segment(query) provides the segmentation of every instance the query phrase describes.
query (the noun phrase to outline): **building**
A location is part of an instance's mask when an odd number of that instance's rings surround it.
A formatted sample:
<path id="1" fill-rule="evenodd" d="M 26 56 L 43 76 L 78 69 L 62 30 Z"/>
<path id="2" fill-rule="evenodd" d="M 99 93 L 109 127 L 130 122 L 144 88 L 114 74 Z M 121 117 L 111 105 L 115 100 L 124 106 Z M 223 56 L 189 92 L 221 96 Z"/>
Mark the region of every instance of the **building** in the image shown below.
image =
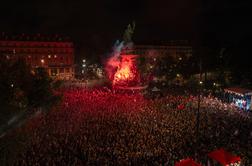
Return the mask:
<path id="1" fill-rule="evenodd" d="M 137 65 L 140 69 L 144 69 L 146 71 L 141 71 L 146 75 L 151 73 L 153 79 L 158 82 L 166 81 L 174 82 L 179 82 L 181 85 L 183 81 L 183 72 L 185 68 L 188 68 L 188 63 L 193 55 L 193 50 L 192 45 L 189 41 L 185 40 L 176 40 L 160 44 L 148 44 L 140 45 L 136 44 L 131 47 L 127 47 L 122 50 L 123 55 L 128 54 L 139 55 L 139 58 L 144 59 L 142 66 Z"/>
<path id="2" fill-rule="evenodd" d="M 179 60 L 181 58 L 188 58 L 192 56 L 192 46 L 189 41 L 185 40 L 177 40 L 173 41 L 170 41 L 164 44 L 158 45 L 149 44 L 145 45 L 134 45 L 133 48 L 125 48 L 127 49 L 123 50 L 124 52 L 134 54 L 151 58 L 156 58 L 171 57 L 171 58 Z"/>
<path id="3" fill-rule="evenodd" d="M 16 59 L 17 58 L 22 58 L 34 69 L 40 67 L 44 67 L 48 71 L 48 75 L 56 79 L 64 79 L 68 80 L 74 78 L 74 48 L 72 42 L 65 41 L 61 41 L 57 38 L 58 39 L 42 38 L 40 35 L 32 38 L 24 37 L 15 37 L 11 38 L 5 37 L 0 38 L 0 53 L 8 58 Z"/>

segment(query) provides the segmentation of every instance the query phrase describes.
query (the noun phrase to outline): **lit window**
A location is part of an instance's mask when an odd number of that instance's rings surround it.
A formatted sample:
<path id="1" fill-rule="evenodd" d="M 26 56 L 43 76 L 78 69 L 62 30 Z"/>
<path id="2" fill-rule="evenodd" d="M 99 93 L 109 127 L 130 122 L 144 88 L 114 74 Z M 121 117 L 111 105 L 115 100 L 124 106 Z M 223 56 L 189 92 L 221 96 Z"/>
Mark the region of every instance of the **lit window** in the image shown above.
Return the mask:
<path id="1" fill-rule="evenodd" d="M 54 58 L 57 58 L 57 55 L 55 53 Z"/>
<path id="2" fill-rule="evenodd" d="M 57 70 L 58 69 L 55 68 L 51 69 L 51 74 L 52 76 L 56 76 L 57 74 Z"/>
<path id="3" fill-rule="evenodd" d="M 51 58 L 51 55 L 48 55 L 48 58 Z"/>

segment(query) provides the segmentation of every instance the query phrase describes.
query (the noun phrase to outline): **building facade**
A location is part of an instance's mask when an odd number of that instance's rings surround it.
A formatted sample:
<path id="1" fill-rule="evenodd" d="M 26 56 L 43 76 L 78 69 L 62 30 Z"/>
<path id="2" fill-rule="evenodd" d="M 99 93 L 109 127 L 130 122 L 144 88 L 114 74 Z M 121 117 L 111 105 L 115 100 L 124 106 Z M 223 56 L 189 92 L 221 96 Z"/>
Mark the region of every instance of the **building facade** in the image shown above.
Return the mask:
<path id="1" fill-rule="evenodd" d="M 72 42 L 56 41 L 33 41 L 25 40 L 27 41 L 17 40 L 6 40 L 0 39 L 0 53 L 8 58 L 12 58 L 13 59 L 18 58 L 22 58 L 34 69 L 41 67 L 45 68 L 48 72 L 49 76 L 56 79 L 63 79 L 68 80 L 74 78 L 74 48 Z"/>
<path id="2" fill-rule="evenodd" d="M 156 57 L 156 58 L 160 57 L 165 57 L 167 56 L 175 59 L 184 58 L 190 58 L 188 57 L 192 56 L 192 47 L 188 46 L 159 46 L 143 45 L 139 45 L 135 47 L 135 54 L 139 55 L 143 55 L 147 57 Z"/>
<path id="3" fill-rule="evenodd" d="M 170 57 L 174 59 L 187 58 L 191 57 L 192 55 L 192 46 L 189 41 L 185 40 L 180 40 L 178 41 L 171 41 L 161 45 L 148 45 L 150 44 L 144 45 L 134 45 L 133 48 L 127 48 L 124 50 L 123 50 L 127 55 L 127 53 L 134 54 L 142 56 L 149 58 L 157 58 Z"/>
<path id="4" fill-rule="evenodd" d="M 147 75 L 151 73 L 151 77 L 155 80 L 159 81 L 163 81 L 174 80 L 174 82 L 183 82 L 183 70 L 188 67 L 188 63 L 193 55 L 193 50 L 192 45 L 189 41 L 185 40 L 177 40 L 175 41 L 170 41 L 166 43 L 158 44 L 149 44 L 139 45 L 135 44 L 133 47 L 127 48 L 127 47 L 122 50 L 122 54 L 129 54 L 138 55 L 140 59 L 140 63 L 143 59 L 143 64 L 138 65 L 138 68 L 142 69 L 142 74 Z"/>

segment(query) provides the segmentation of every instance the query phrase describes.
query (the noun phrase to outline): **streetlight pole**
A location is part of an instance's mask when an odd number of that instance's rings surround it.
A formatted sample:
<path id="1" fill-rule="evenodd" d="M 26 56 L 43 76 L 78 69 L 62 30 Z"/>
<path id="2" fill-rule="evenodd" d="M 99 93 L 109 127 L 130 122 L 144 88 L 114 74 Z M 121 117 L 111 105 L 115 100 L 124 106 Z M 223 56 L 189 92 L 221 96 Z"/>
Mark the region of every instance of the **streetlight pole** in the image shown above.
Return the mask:
<path id="1" fill-rule="evenodd" d="M 86 59 L 83 59 L 82 62 L 82 69 L 81 67 L 82 79 L 85 75 L 84 76 L 85 73 L 86 63 Z M 85 77 L 85 79 L 86 79 L 86 78 Z"/>
<path id="2" fill-rule="evenodd" d="M 199 134 L 200 118 L 200 108 L 201 98 L 202 84 L 203 84 L 202 79 L 202 61 L 200 56 L 200 60 L 199 69 L 200 69 L 199 82 L 198 97 L 198 103 L 197 110 L 196 129 L 196 134 L 198 140 Z"/>

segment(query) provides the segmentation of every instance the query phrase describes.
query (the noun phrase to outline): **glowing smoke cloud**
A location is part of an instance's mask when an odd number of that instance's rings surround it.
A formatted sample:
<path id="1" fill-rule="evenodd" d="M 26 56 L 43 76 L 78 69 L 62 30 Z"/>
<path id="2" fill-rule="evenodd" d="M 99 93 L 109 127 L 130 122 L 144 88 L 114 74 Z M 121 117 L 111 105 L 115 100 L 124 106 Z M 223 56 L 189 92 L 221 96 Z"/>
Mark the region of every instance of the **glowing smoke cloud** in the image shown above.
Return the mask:
<path id="1" fill-rule="evenodd" d="M 113 47 L 113 51 L 112 54 L 108 60 L 106 64 L 106 70 L 108 77 L 111 81 L 114 87 L 116 85 L 121 85 L 126 86 L 133 82 L 136 78 L 137 74 L 136 74 L 135 57 L 136 56 L 128 55 L 123 55 L 122 57 L 121 53 L 122 49 L 129 49 L 133 47 L 133 44 L 131 39 L 135 28 L 135 24 L 134 22 L 132 26 L 129 24 L 124 34 L 124 41 L 120 42 L 121 41 L 117 40 Z"/>
<path id="2" fill-rule="evenodd" d="M 139 84 L 139 75 L 136 68 L 135 61 L 136 56 L 134 55 L 122 55 L 121 62 L 119 67 L 116 72 L 114 76 L 113 83 L 114 86 L 135 86 L 138 82 Z"/>
<path id="3" fill-rule="evenodd" d="M 117 40 L 113 47 L 113 51 L 112 54 L 108 60 L 106 64 L 106 71 L 109 79 L 112 80 L 113 80 L 114 76 L 114 74 L 119 67 L 120 65 L 120 57 L 121 51 L 124 46 L 124 42 L 123 41 L 121 42 L 118 40 Z"/>
<path id="4" fill-rule="evenodd" d="M 139 79 L 139 75 L 137 71 L 136 62 L 136 55 L 121 55 L 121 49 L 126 47 L 120 47 L 124 44 L 121 42 L 122 45 L 119 45 L 119 47 L 115 48 L 112 55 L 108 60 L 106 66 L 106 68 L 107 74 L 112 83 L 113 86 L 132 86 L 132 85 L 137 83 Z"/>

